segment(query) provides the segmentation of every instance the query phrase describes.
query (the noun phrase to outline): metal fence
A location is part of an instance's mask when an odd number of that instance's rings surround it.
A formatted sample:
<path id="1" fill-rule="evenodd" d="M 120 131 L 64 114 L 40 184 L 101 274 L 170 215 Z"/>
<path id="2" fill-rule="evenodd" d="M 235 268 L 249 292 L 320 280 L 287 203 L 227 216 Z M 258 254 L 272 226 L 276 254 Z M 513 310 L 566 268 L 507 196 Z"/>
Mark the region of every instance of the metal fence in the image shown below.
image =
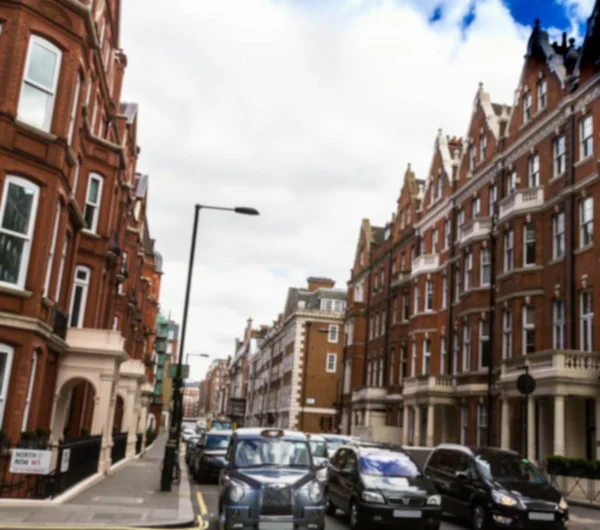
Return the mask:
<path id="1" fill-rule="evenodd" d="M 113 444 L 111 452 L 111 464 L 113 465 L 120 461 L 124 459 L 126 455 L 127 441 L 128 433 L 123 433 L 113 434 Z"/>
<path id="2" fill-rule="evenodd" d="M 62 443 L 58 447 L 59 452 L 56 471 L 53 473 L 54 477 L 54 484 L 52 496 L 57 496 L 78 483 L 97 473 L 101 449 L 102 437 L 101 435 L 70 440 Z"/>

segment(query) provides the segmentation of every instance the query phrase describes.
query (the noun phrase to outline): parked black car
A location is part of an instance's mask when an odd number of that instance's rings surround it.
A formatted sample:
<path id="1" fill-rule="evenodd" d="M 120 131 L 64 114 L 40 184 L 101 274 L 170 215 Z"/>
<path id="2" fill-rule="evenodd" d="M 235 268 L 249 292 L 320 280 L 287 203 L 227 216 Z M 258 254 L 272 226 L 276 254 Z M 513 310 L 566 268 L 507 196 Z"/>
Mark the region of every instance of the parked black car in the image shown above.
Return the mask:
<path id="1" fill-rule="evenodd" d="M 219 528 L 223 530 L 253 530 L 257 529 L 288 530 L 325 530 L 324 514 L 325 508 L 323 483 L 316 479 L 317 469 L 312 460 L 307 437 L 304 433 L 270 428 L 264 429 L 241 428 L 234 431 L 228 454 L 228 464 L 221 474 L 219 493 Z"/>
<path id="2" fill-rule="evenodd" d="M 207 431 L 197 442 L 194 452 L 192 468 L 193 474 L 198 482 L 218 479 L 220 473 L 226 464 L 226 455 L 231 439 L 232 431 Z"/>
<path id="3" fill-rule="evenodd" d="M 560 492 L 550 484 L 542 472 L 528 460 L 515 452 L 494 448 L 471 449 L 460 445 L 444 444 L 435 448 L 430 455 L 424 470 L 425 474 L 432 479 L 442 497 L 443 511 L 472 522 L 473 529 L 504 528 L 564 530 L 568 519 L 568 505 Z"/>
<path id="4" fill-rule="evenodd" d="M 353 442 L 337 451 L 330 461 L 326 493 L 327 499 L 327 513 L 332 516 L 338 508 L 349 514 L 351 529 L 356 530 L 380 526 L 397 528 L 402 525 L 427 530 L 439 530 L 441 519 L 441 499 L 431 481 L 424 476 L 414 459 L 399 446 L 382 446 L 377 444 Z"/>

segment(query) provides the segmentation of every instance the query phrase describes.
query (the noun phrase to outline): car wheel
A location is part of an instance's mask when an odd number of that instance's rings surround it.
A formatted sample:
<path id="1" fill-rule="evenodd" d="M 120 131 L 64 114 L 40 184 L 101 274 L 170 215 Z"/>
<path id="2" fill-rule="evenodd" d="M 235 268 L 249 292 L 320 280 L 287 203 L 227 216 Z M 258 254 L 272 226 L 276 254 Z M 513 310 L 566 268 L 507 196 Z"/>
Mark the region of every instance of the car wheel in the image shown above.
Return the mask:
<path id="1" fill-rule="evenodd" d="M 326 515 L 330 516 L 334 516 L 336 513 L 336 507 L 331 501 L 328 493 L 326 493 L 326 502 L 325 511 Z"/>
<path id="2" fill-rule="evenodd" d="M 354 501 L 352 501 L 350 507 L 349 515 L 350 523 L 350 530 L 359 530 L 359 511 L 358 504 Z"/>
<path id="3" fill-rule="evenodd" d="M 476 504 L 472 510 L 472 526 L 473 530 L 486 530 L 488 525 L 488 517 L 486 509 L 480 504 Z"/>

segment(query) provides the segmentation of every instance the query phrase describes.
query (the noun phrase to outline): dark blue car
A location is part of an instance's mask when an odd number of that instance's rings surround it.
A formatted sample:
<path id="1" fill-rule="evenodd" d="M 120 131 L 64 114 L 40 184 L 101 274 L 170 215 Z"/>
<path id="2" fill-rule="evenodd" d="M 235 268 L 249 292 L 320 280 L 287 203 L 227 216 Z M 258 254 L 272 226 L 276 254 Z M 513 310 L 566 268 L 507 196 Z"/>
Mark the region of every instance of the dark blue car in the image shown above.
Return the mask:
<path id="1" fill-rule="evenodd" d="M 227 465 L 220 474 L 219 505 L 220 529 L 225 530 L 237 529 L 242 530 L 321 530 L 325 529 L 324 514 L 325 507 L 324 486 L 316 477 L 318 468 L 313 462 L 307 436 L 300 432 L 275 429 L 249 429 L 236 429 L 233 434 L 227 457 Z"/>

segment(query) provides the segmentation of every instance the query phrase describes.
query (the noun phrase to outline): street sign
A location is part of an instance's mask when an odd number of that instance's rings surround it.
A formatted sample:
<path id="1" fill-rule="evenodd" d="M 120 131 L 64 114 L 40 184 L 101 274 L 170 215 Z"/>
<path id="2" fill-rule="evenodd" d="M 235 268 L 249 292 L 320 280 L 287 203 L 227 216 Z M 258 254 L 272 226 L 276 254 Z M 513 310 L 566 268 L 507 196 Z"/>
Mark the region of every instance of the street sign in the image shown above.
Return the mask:
<path id="1" fill-rule="evenodd" d="M 517 379 L 516 384 L 517 388 L 522 395 L 527 396 L 531 395 L 535 391 L 536 385 L 536 381 L 529 373 L 525 373 L 520 375 Z"/>
<path id="2" fill-rule="evenodd" d="M 51 451 L 45 450 L 13 449 L 12 452 L 10 464 L 10 473 L 19 474 L 47 475 L 50 473 L 51 457 Z"/>
<path id="3" fill-rule="evenodd" d="M 178 377 L 177 376 L 177 364 L 170 364 L 169 367 L 169 377 L 174 378 Z M 181 376 L 182 379 L 186 379 L 189 378 L 189 365 L 182 365 Z"/>
<path id="4" fill-rule="evenodd" d="M 71 450 L 70 448 L 65 448 L 62 453 L 60 469 L 60 472 L 63 473 L 67 472 L 69 468 L 69 466 Z"/>

